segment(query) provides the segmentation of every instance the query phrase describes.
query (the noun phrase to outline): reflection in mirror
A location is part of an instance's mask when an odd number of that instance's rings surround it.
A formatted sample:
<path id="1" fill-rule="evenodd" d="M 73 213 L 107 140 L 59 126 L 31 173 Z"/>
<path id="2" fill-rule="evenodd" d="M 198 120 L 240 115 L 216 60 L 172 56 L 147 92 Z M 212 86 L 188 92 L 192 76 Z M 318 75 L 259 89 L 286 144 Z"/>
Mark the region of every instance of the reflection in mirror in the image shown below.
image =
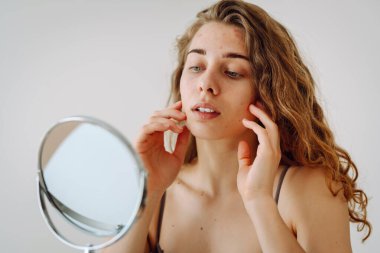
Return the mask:
<path id="1" fill-rule="evenodd" d="M 136 218 L 142 207 L 146 175 L 129 143 L 115 130 L 101 121 L 86 117 L 71 117 L 61 121 L 47 133 L 40 149 L 39 193 L 42 212 L 54 234 L 61 240 L 73 247 L 85 250 L 93 250 L 108 246 L 124 235 Z"/>

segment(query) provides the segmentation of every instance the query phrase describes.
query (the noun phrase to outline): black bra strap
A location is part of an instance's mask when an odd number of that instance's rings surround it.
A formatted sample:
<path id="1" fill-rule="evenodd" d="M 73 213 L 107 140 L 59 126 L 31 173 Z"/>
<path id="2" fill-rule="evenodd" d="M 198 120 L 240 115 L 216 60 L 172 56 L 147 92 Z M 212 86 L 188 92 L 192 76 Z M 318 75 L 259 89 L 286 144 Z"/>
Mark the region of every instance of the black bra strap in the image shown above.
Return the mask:
<path id="1" fill-rule="evenodd" d="M 153 246 L 151 240 L 150 235 L 148 232 L 147 239 L 149 250 L 150 253 L 152 252 Z"/>
<path id="2" fill-rule="evenodd" d="M 278 204 L 280 192 L 284 178 L 289 168 L 289 166 L 285 166 L 281 173 L 278 183 L 276 193 L 275 200 L 276 204 Z"/>

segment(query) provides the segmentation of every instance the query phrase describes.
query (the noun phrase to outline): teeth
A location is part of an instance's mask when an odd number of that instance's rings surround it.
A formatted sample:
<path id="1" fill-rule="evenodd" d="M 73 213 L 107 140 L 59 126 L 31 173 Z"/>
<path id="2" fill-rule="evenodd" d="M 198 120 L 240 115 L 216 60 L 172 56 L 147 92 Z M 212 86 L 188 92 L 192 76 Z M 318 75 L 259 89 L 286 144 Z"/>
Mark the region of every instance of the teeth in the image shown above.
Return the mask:
<path id="1" fill-rule="evenodd" d="M 201 112 L 204 112 L 211 113 L 215 111 L 209 108 L 204 108 L 200 107 L 197 109 Z"/>

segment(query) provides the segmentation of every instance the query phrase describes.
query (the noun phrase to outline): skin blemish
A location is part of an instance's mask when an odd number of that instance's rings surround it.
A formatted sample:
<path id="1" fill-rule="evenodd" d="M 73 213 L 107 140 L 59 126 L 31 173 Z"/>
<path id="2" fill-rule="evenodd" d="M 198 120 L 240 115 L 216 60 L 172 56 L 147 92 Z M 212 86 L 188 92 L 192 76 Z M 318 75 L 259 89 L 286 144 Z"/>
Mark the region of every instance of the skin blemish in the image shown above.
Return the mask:
<path id="1" fill-rule="evenodd" d="M 172 224 L 171 227 L 174 228 L 176 226 Z"/>
<path id="2" fill-rule="evenodd" d="M 199 227 L 201 228 L 199 229 L 203 231 L 203 227 Z"/>
<path id="3" fill-rule="evenodd" d="M 202 196 L 204 196 L 204 192 L 202 190 L 201 195 Z"/>
<path id="4" fill-rule="evenodd" d="M 238 39 L 243 40 L 244 38 L 242 30 L 241 30 L 238 28 L 234 28 L 233 30 L 234 34 Z"/>

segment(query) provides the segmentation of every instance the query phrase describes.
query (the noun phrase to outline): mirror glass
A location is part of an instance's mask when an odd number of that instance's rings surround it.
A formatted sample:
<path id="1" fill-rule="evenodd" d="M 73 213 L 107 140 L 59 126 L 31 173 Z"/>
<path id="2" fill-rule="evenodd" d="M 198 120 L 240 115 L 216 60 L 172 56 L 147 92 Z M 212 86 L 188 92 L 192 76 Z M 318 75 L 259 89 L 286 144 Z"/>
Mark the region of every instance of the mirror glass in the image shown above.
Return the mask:
<path id="1" fill-rule="evenodd" d="M 39 166 L 38 189 L 42 213 L 53 233 L 61 240 L 73 247 L 86 250 L 95 250 L 109 245 L 116 241 L 127 232 L 143 207 L 146 175 L 137 157 L 127 140 L 113 128 L 100 120 L 82 116 L 63 119 L 49 130 L 42 143 L 39 156 Z"/>

